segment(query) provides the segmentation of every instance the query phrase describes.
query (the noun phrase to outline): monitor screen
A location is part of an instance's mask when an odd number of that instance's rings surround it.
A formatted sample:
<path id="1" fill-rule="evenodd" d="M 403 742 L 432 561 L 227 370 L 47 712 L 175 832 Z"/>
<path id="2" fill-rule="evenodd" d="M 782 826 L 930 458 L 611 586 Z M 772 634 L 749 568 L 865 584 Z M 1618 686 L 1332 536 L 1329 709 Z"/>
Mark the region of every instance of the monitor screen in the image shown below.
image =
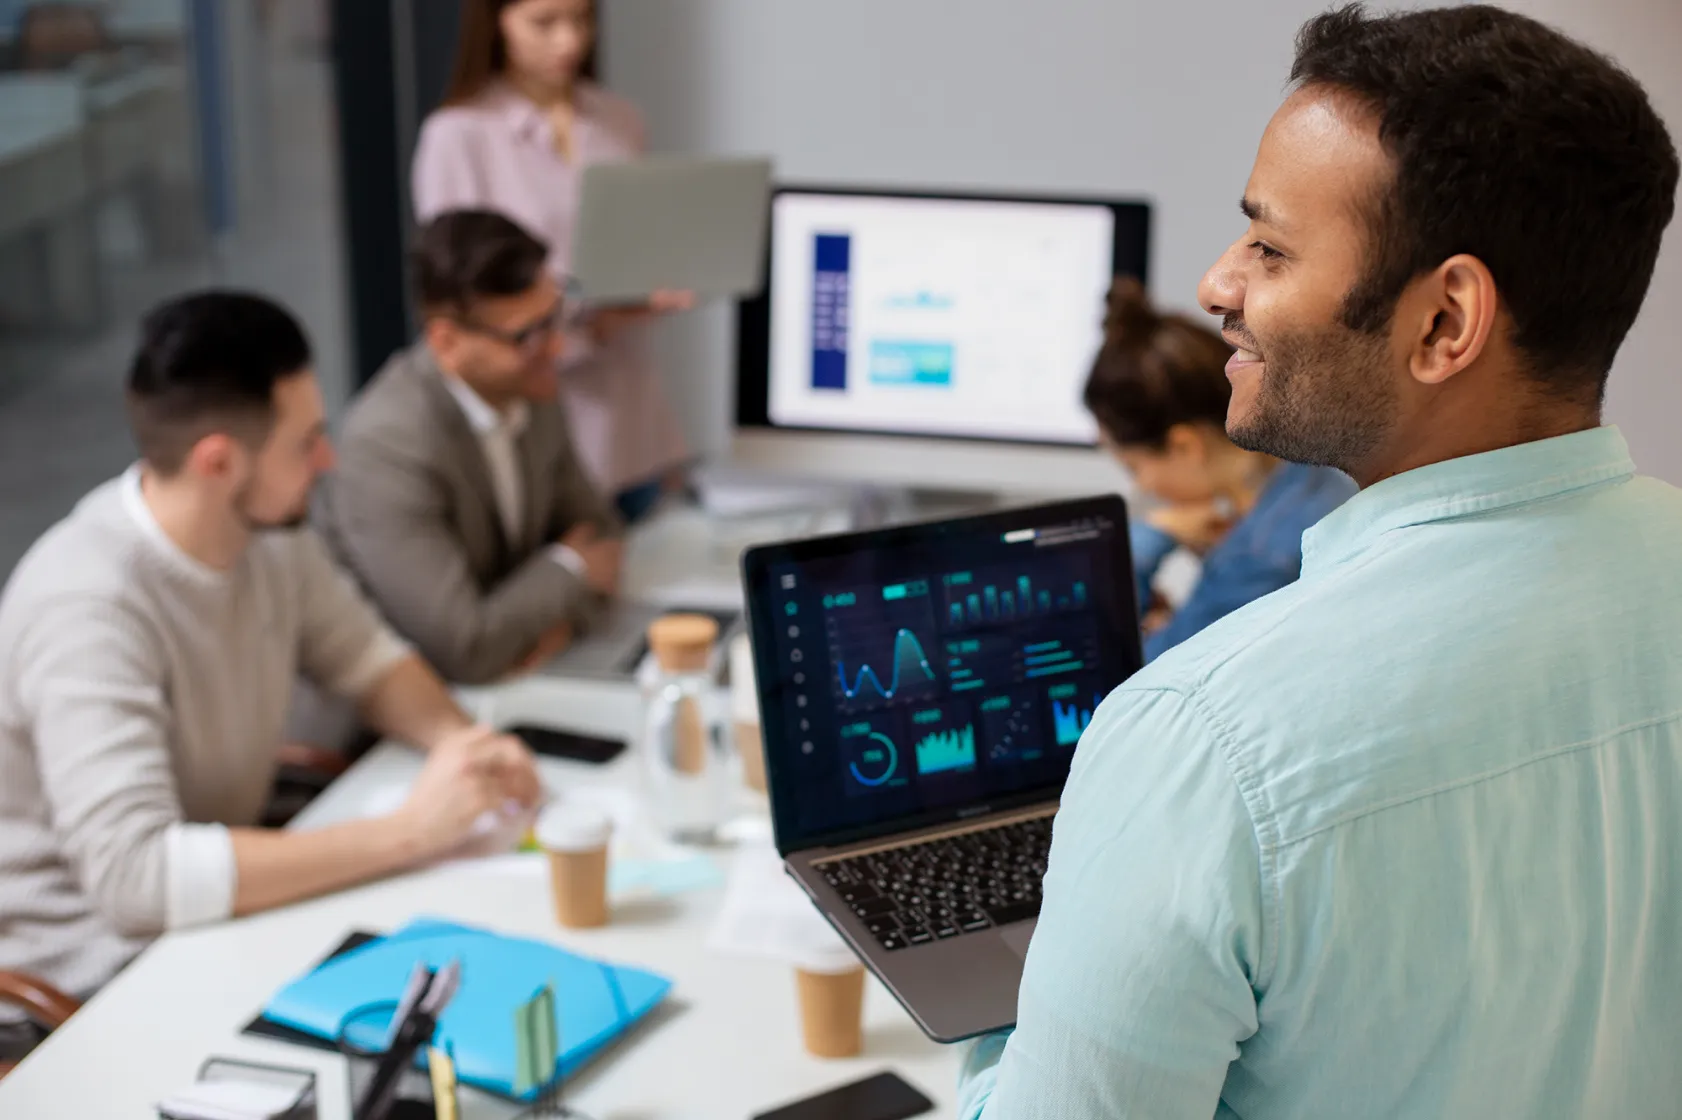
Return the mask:
<path id="1" fill-rule="evenodd" d="M 763 726 L 779 846 L 787 850 L 881 829 L 937 821 L 1060 791 L 1076 745 L 1102 697 L 1141 666 L 1124 503 L 1113 497 L 755 550 L 748 555 L 747 575 Z"/>
<path id="2" fill-rule="evenodd" d="M 1093 445 L 1097 427 L 1082 403 L 1082 388 L 1101 340 L 1105 293 L 1117 272 L 1144 277 L 1149 208 L 1137 203 L 782 190 L 773 198 L 768 292 L 744 308 L 740 337 L 739 420 L 771 427 L 1073 445 Z"/>

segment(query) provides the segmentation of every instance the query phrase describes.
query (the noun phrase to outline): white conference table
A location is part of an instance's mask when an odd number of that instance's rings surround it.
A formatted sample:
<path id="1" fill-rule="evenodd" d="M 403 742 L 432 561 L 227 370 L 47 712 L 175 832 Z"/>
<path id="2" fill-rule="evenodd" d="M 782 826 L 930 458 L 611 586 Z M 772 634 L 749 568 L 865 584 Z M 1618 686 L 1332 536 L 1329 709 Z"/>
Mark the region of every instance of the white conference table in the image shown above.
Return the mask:
<path id="1" fill-rule="evenodd" d="M 540 857 L 501 857 L 486 861 L 459 861 L 262 915 L 165 936 L 151 946 L 0 1084 L 0 1117 L 17 1120 L 51 1117 L 146 1118 L 157 1100 L 191 1083 L 202 1060 L 214 1055 L 313 1069 L 320 1079 L 320 1120 L 349 1120 L 345 1063 L 337 1055 L 245 1036 L 240 1030 L 284 983 L 304 972 L 352 930 L 389 931 L 421 914 L 452 919 L 514 935 L 547 939 L 576 951 L 654 970 L 675 981 L 666 1006 L 569 1084 L 568 1101 L 596 1119 L 741 1118 L 890 1067 L 936 1101 L 938 1116 L 953 1111 L 958 1052 L 929 1042 L 884 988 L 871 979 L 866 999 L 864 1053 L 856 1059 L 819 1060 L 803 1051 L 791 968 L 776 961 L 716 953 L 705 945 L 724 893 L 719 886 L 620 904 L 607 928 L 569 932 L 555 925 Z M 532 676 L 520 682 L 462 693 L 469 708 L 501 725 L 546 717 L 582 731 L 630 736 L 641 708 L 632 686 Z M 391 807 L 420 767 L 419 755 L 396 744 L 382 744 L 358 762 L 303 813 L 294 827 L 313 827 Z M 632 750 L 604 768 L 542 759 L 544 784 L 560 791 L 598 785 L 634 790 L 637 761 Z M 645 534 L 632 572 L 656 573 L 667 551 L 693 529 L 679 518 Z M 469 1090 L 463 1099 L 465 1117 L 505 1117 L 519 1110 L 505 1102 Z M 679 550 L 692 574 L 700 551 Z M 724 849 L 716 857 L 726 870 L 732 854 Z"/>

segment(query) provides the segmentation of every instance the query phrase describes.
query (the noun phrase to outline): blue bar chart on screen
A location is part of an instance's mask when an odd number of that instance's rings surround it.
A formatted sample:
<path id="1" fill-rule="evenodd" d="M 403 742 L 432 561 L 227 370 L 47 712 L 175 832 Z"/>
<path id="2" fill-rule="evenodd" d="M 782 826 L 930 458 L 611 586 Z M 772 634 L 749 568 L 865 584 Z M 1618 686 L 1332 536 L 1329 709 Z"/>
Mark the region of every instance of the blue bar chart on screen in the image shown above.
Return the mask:
<path id="1" fill-rule="evenodd" d="M 963 571 L 946 574 L 943 583 L 945 591 L 944 621 L 950 630 L 1014 623 L 1061 614 L 1084 613 L 1088 610 L 1091 573 L 1078 555 L 1046 571 L 1047 565 L 1040 564 L 1041 571 L 1034 574 L 999 568 L 981 571 Z"/>

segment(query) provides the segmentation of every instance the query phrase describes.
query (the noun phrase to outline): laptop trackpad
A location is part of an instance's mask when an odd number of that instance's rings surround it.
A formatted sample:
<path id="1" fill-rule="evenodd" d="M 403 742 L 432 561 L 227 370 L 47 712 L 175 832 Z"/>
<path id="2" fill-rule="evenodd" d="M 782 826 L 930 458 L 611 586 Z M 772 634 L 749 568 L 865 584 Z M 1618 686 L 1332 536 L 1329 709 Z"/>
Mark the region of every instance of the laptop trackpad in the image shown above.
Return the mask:
<path id="1" fill-rule="evenodd" d="M 1025 958 L 1033 932 L 1037 924 L 1037 919 L 1013 924 L 1000 931 L 1000 936 L 1007 946 L 1020 958 Z"/>

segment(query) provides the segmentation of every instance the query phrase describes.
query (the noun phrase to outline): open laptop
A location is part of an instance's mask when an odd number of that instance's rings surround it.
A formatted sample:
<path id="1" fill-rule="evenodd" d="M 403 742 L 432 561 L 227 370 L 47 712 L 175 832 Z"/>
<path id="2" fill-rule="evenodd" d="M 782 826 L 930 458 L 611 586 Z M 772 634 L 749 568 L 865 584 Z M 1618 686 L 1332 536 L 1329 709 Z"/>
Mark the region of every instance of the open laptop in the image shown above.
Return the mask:
<path id="1" fill-rule="evenodd" d="M 673 603 L 660 603 L 618 598 L 592 627 L 543 667 L 543 671 L 551 675 L 625 681 L 633 680 L 649 649 L 646 635 L 651 624 L 663 615 L 670 613 L 704 614 L 715 619 L 720 627 L 720 646 L 726 644 L 735 631 L 741 613 L 735 610 Z"/>
<path id="2" fill-rule="evenodd" d="M 1112 496 L 756 548 L 743 561 L 776 843 L 788 871 L 932 1039 L 948 1042 L 1013 1025 L 1023 958 L 1037 917 L 1052 823 L 1076 743 L 1102 697 L 1143 664 L 1124 502 Z"/>
<path id="3" fill-rule="evenodd" d="M 631 161 L 593 164 L 584 169 L 570 268 L 587 299 L 598 304 L 645 300 L 655 289 L 688 289 L 702 298 L 738 298 L 753 294 L 764 284 L 771 164 L 765 159 L 668 156 L 653 156 Z"/>

